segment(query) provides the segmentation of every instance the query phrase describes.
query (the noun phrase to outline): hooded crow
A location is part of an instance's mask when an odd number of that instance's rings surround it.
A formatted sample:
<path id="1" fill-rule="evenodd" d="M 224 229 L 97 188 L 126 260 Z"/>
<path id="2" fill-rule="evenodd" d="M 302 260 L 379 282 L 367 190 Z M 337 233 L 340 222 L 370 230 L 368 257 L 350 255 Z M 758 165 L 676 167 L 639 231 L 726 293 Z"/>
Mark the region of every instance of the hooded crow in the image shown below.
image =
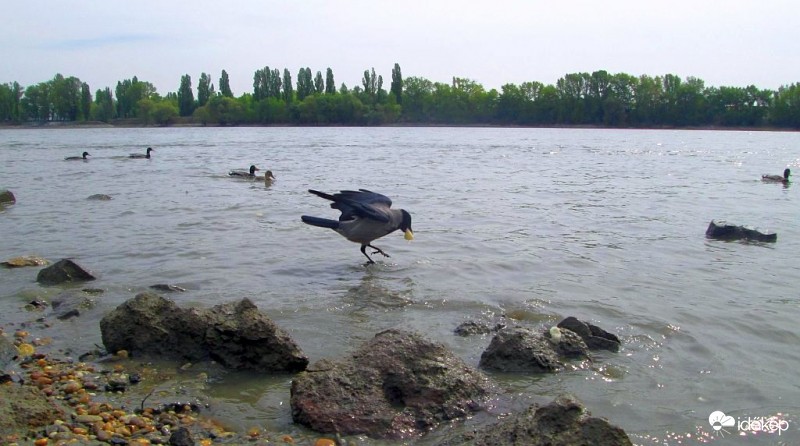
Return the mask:
<path id="1" fill-rule="evenodd" d="M 360 250 L 367 258 L 369 263 L 375 263 L 366 251 L 367 247 L 374 249 L 373 254 L 379 253 L 386 257 L 390 256 L 370 243 L 375 240 L 399 229 L 404 232 L 406 240 L 413 240 L 413 234 L 411 226 L 411 215 L 403 209 L 391 209 L 391 200 L 384 195 L 361 188 L 357 191 L 345 190 L 332 195 L 309 189 L 310 193 L 331 201 L 331 208 L 341 210 L 339 221 L 303 215 L 301 219 L 305 224 L 332 229 L 350 241 L 361 244 Z"/>

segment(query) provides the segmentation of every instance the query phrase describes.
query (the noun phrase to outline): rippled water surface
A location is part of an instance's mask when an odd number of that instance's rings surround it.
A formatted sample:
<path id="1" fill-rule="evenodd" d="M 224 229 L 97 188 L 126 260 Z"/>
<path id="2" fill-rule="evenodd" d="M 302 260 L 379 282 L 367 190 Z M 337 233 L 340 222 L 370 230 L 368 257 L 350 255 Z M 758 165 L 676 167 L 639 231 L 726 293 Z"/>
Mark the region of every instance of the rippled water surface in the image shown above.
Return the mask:
<path id="1" fill-rule="evenodd" d="M 452 329 L 467 319 L 492 321 L 504 314 L 519 324 L 542 328 L 572 314 L 619 334 L 624 341 L 620 353 L 599 353 L 593 366 L 544 377 L 517 375 L 494 376 L 509 392 L 490 417 L 572 392 L 593 412 L 623 427 L 638 444 L 675 444 L 708 438 L 720 442 L 707 419 L 716 409 L 738 418 L 784 415 L 792 429 L 782 434 L 733 437 L 737 444 L 800 444 L 800 336 L 797 328 L 800 317 L 800 211 L 797 185 L 762 184 L 761 173 L 780 174 L 787 165 L 800 174 L 800 133 L 752 132 L 438 128 L 169 128 L 0 130 L 0 188 L 12 189 L 19 203 L 0 212 L 0 260 L 33 253 L 50 259 L 71 258 L 100 276 L 91 286 L 105 289 L 96 308 L 80 318 L 58 323 L 51 329 L 80 350 L 100 341 L 98 322 L 104 313 L 155 283 L 177 284 L 189 291 L 170 295 L 181 305 L 209 306 L 247 296 L 291 334 L 311 360 L 341 357 L 381 330 L 394 327 L 416 330 L 444 344 L 475 367 L 490 337 L 455 337 Z M 360 187 L 384 193 L 412 214 L 416 240 L 407 243 L 399 232 L 374 242 L 392 256 L 366 268 L 358 246 L 328 230 L 302 225 L 300 215 L 337 216 L 325 201 L 306 192 L 309 187 L 329 192 Z M 209 388 L 237 427 L 265 423 L 279 429 L 292 429 L 287 377 L 268 379 L 239 375 L 222 379 Z M 4 323 L 35 318 L 20 308 L 33 297 L 50 297 L 61 291 L 36 285 L 36 268 L 0 270 L 0 307 Z M 775 244 L 709 241 L 703 235 L 711 218 L 777 231 Z M 273 185 L 228 178 L 227 171 L 252 164 L 275 172 Z M 126 158 L 150 146 L 155 149 L 151 161 Z M 62 160 L 86 150 L 92 155 L 88 162 Z M 419 440 L 419 444 L 432 443 L 458 427 Z M 110 194 L 111 201 L 86 200 L 92 194 Z"/>

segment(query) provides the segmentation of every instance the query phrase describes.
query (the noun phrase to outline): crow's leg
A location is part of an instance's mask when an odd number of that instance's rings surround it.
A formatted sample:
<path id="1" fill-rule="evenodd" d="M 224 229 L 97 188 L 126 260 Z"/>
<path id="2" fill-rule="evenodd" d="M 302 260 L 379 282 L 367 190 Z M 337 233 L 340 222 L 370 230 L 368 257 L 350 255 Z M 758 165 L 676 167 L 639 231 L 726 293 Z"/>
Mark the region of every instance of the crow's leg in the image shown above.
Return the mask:
<path id="1" fill-rule="evenodd" d="M 371 245 L 368 245 L 362 244 L 360 250 L 367 258 L 368 260 L 368 264 L 373 264 L 375 263 L 366 252 L 366 247 Z"/>
<path id="2" fill-rule="evenodd" d="M 372 254 L 380 253 L 381 254 L 386 257 L 390 257 L 390 256 L 380 249 L 370 244 L 365 245 L 375 250 Z"/>

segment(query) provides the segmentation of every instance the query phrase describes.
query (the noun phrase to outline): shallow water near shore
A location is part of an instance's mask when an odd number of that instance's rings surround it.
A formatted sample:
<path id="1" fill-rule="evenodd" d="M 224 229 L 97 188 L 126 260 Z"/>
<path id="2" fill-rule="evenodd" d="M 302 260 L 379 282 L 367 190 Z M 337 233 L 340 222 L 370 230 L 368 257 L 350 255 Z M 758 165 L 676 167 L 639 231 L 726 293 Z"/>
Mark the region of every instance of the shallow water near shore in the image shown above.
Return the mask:
<path id="1" fill-rule="evenodd" d="M 429 444 L 535 402 L 546 403 L 562 393 L 574 393 L 590 411 L 624 428 L 636 444 L 800 444 L 800 335 L 796 329 L 800 314 L 800 190 L 797 185 L 763 184 L 762 173 L 780 174 L 786 166 L 800 174 L 800 133 L 693 131 L 458 128 L 199 128 L 121 129 L 0 129 L 0 188 L 14 191 L 18 203 L 0 210 L 0 260 L 33 253 L 53 261 L 69 257 L 99 276 L 89 287 L 104 289 L 94 308 L 77 319 L 54 322 L 47 334 L 78 354 L 100 343 L 99 318 L 154 283 L 172 283 L 188 290 L 168 295 L 180 305 L 205 307 L 247 297 L 287 331 L 313 361 L 339 358 L 388 327 L 415 330 L 445 345 L 474 367 L 491 337 L 457 337 L 452 331 L 464 320 L 496 321 L 500 317 L 527 326 L 546 327 L 572 315 L 618 334 L 624 342 L 620 353 L 600 352 L 592 366 L 546 376 L 492 375 L 508 392 L 490 411 L 407 444 Z M 336 218 L 326 201 L 306 192 L 310 188 L 330 192 L 361 187 L 385 194 L 412 214 L 415 240 L 407 243 L 398 232 L 374 242 L 392 256 L 367 267 L 357 246 L 329 230 L 302 225 L 300 214 Z M 223 373 L 203 390 L 215 401 L 214 415 L 239 430 L 255 424 L 292 432 L 288 376 L 262 377 L 244 373 Z M 38 268 L 0 269 L 0 322 L 4 326 L 40 317 L 21 308 L 35 298 L 52 298 L 65 288 L 39 286 L 35 281 Z M 777 243 L 724 242 L 705 239 L 704 232 L 712 218 L 776 231 Z M 728 433 L 713 430 L 708 416 L 717 410 L 740 420 L 779 414 L 790 426 L 786 432 L 754 434 L 727 427 Z M 227 171 L 252 165 L 275 172 L 274 184 L 228 178 Z M 151 160 L 129 159 L 128 153 L 143 153 L 148 146 L 155 149 Z M 91 154 L 89 161 L 63 161 L 86 150 Z M 86 200 L 92 194 L 110 194 L 111 201 Z"/>

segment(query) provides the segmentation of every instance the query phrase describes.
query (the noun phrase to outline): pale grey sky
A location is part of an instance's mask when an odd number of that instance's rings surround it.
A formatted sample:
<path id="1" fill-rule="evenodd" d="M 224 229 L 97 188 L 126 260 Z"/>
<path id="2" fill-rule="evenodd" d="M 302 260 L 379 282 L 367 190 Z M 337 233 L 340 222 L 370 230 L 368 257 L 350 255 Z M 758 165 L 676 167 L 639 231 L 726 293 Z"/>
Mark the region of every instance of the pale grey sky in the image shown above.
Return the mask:
<path id="1" fill-rule="evenodd" d="M 673 0 L 669 1 L 623 0 L 596 1 L 580 0 L 497 0 L 486 2 L 438 0 L 391 2 L 356 0 L 231 0 L 227 1 L 141 0 L 135 2 L 83 0 L 10 1 L 2 7 L 3 25 L 0 41 L 0 83 L 16 81 L 25 86 L 49 80 L 57 73 L 82 79 L 94 91 L 133 77 L 153 83 L 160 94 L 177 91 L 182 74 L 190 74 L 195 90 L 202 71 L 210 75 L 216 88 L 222 69 L 228 72 L 235 97 L 252 90 L 253 73 L 264 66 L 289 70 L 295 83 L 300 67 L 324 73 L 329 66 L 333 71 L 337 87 L 344 83 L 351 88 L 360 84 L 364 70 L 374 67 L 388 89 L 394 64 L 399 63 L 404 78 L 417 75 L 435 82 L 449 82 L 453 76 L 469 78 L 489 89 L 530 81 L 552 84 L 567 73 L 605 70 L 611 73 L 692 76 L 705 80 L 707 86 L 748 86 L 773 89 L 800 81 L 800 4 L 795 0 Z"/>

